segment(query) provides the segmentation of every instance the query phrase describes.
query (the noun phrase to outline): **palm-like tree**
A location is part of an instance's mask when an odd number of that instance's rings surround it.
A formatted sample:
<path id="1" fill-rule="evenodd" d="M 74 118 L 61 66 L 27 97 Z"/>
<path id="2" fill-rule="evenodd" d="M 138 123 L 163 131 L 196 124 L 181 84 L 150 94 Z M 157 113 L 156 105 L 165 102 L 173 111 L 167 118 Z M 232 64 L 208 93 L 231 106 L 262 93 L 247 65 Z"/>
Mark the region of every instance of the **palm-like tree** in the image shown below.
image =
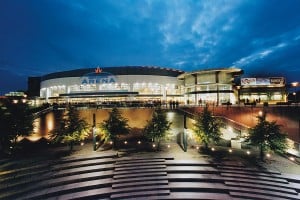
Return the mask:
<path id="1" fill-rule="evenodd" d="M 256 126 L 251 129 L 248 137 L 247 140 L 250 141 L 250 144 L 257 146 L 260 148 L 260 156 L 261 160 L 264 160 L 264 155 L 265 151 L 270 150 L 272 150 L 279 153 L 284 153 L 287 147 L 286 142 L 286 134 L 281 133 L 281 126 L 275 123 L 277 122 L 275 121 L 270 122 L 266 120 L 266 116 L 264 113 L 262 116 L 258 116 L 258 122 Z"/>
<path id="2" fill-rule="evenodd" d="M 200 141 L 204 143 L 206 151 L 207 149 L 208 151 L 208 145 L 211 141 L 216 142 L 219 140 L 221 135 L 220 128 L 222 126 L 222 122 L 218 119 L 213 116 L 210 110 L 209 112 L 208 106 L 206 106 L 201 113 L 196 116 L 196 121 L 194 124 L 194 132 Z"/>

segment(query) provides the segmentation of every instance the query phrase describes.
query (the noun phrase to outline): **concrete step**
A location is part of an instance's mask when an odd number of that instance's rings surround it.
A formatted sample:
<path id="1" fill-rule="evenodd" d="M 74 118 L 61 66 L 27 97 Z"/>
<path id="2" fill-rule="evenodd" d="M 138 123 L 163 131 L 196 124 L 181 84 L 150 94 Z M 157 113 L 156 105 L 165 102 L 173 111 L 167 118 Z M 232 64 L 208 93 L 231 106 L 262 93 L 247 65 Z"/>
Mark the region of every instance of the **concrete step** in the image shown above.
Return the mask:
<path id="1" fill-rule="evenodd" d="M 187 181 L 192 182 L 217 182 L 224 183 L 223 177 L 217 174 L 207 174 L 191 173 L 187 174 L 183 173 L 173 173 L 175 174 L 168 173 L 167 177 L 170 182 L 183 182 Z"/>
<path id="2" fill-rule="evenodd" d="M 162 167 L 157 168 L 143 169 L 138 169 L 126 171 L 114 171 L 114 179 L 117 176 L 124 175 L 136 174 L 135 175 L 142 173 L 151 173 L 166 172 L 166 169 Z"/>
<path id="3" fill-rule="evenodd" d="M 290 183 L 285 183 L 275 182 L 271 180 L 267 180 L 253 179 L 242 178 L 230 177 L 222 177 L 225 182 L 227 181 L 236 182 L 245 183 L 254 184 L 258 184 L 270 186 L 286 188 L 291 189 L 295 189 L 293 185 Z"/>
<path id="4" fill-rule="evenodd" d="M 143 180 L 142 182 L 142 180 L 138 182 L 137 181 L 133 182 L 124 182 L 116 183 L 112 184 L 112 188 L 114 189 L 130 187 L 142 186 L 157 185 L 168 185 L 168 180 L 149 180 L 151 181 Z"/>
<path id="5" fill-rule="evenodd" d="M 133 167 L 147 166 L 160 165 L 164 165 L 167 163 L 164 161 L 160 161 L 158 162 L 149 162 L 135 163 L 137 162 L 131 163 L 120 163 L 116 162 L 115 167 L 118 168 Z"/>
<path id="6" fill-rule="evenodd" d="M 113 175 L 113 171 L 98 171 L 100 172 L 86 173 L 82 172 L 81 174 L 66 176 L 61 177 L 57 178 L 53 177 L 37 177 L 37 179 L 33 182 L 27 181 L 29 182 L 20 183 L 8 188 L 1 193 L 0 198 L 5 196 L 8 197 L 17 197 L 40 190 L 44 190 L 48 188 L 55 187 L 59 187 L 63 186 L 67 184 L 75 184 L 77 183 L 98 180 L 108 179 L 108 178 L 112 179 Z"/>
<path id="7" fill-rule="evenodd" d="M 216 165 L 203 160 L 199 161 L 195 160 L 167 160 L 165 164 L 168 166 L 206 166 L 215 167 Z"/>
<path id="8" fill-rule="evenodd" d="M 170 173 L 192 173 L 209 174 L 217 174 L 219 173 L 218 170 L 212 167 L 200 166 L 168 166 L 166 169 L 167 172 Z"/>
<path id="9" fill-rule="evenodd" d="M 203 182 L 169 182 L 169 187 L 170 191 L 179 192 L 179 191 L 186 192 L 190 191 L 193 192 L 201 192 L 199 191 L 205 192 L 224 193 L 228 193 L 228 189 L 226 185 L 222 183 Z"/>
<path id="10" fill-rule="evenodd" d="M 163 180 L 167 181 L 168 180 L 167 176 L 163 175 L 165 176 L 140 176 L 131 178 L 121 179 L 122 180 L 118 179 L 113 179 L 113 184 L 124 183 L 138 182 L 149 181 L 158 181 Z"/>
<path id="11" fill-rule="evenodd" d="M 282 179 L 286 179 L 281 175 L 277 174 L 265 173 L 247 171 L 237 170 L 229 170 L 219 169 L 220 173 L 230 173 L 241 174 L 255 176 L 266 177 L 277 178 Z"/>
<path id="12" fill-rule="evenodd" d="M 83 161 L 97 159 L 113 158 L 117 158 L 116 154 L 112 153 L 105 153 L 101 152 L 101 153 L 93 155 L 87 156 L 86 155 L 72 156 L 64 158 L 59 159 L 56 163 L 56 164 L 60 164 L 72 162 Z"/>
<path id="13" fill-rule="evenodd" d="M 159 196 L 151 196 L 147 197 L 147 200 L 158 200 L 156 199 L 165 200 L 163 199 L 174 200 L 178 199 L 183 200 L 203 200 L 201 199 L 210 200 L 232 200 L 232 197 L 228 194 L 219 193 L 203 192 L 204 191 L 196 192 L 198 191 L 190 192 L 173 192 L 173 191 L 169 194 L 171 195 Z M 136 197 L 134 198 L 127 198 L 122 200 L 145 200 L 145 198 L 142 198 Z"/>
<path id="14" fill-rule="evenodd" d="M 144 158 L 138 158 L 134 159 L 134 158 L 132 159 L 124 158 L 122 159 L 118 159 L 116 163 L 116 166 L 125 164 L 129 164 L 140 163 L 138 164 L 144 163 L 148 163 L 163 162 L 166 160 L 162 158 L 148 158 L 150 159 Z"/>
<path id="15" fill-rule="evenodd" d="M 235 200 L 246 199 L 254 199 L 271 200 L 284 200 L 291 199 L 287 197 L 279 197 L 269 196 L 267 193 L 266 195 L 262 194 L 252 193 L 251 191 L 247 192 L 237 192 L 233 191 L 235 192 L 230 192 L 230 195 L 235 198 L 237 199 Z M 299 196 L 295 198 L 292 198 L 293 199 L 300 199 Z"/>
<path id="16" fill-rule="evenodd" d="M 59 200 L 86 200 L 99 199 L 103 200 L 106 199 L 110 199 L 110 197 L 112 189 L 111 187 L 107 187 L 105 188 L 101 188 L 86 190 L 83 191 L 70 193 L 57 196 L 54 199 L 53 197 L 42 199 L 45 200 L 54 200 L 52 199 Z"/>
<path id="17" fill-rule="evenodd" d="M 280 183 L 288 183 L 288 181 L 282 178 L 271 177 L 257 176 L 255 174 L 253 175 L 248 175 L 232 173 L 221 173 L 221 176 L 225 177 L 229 177 L 239 179 L 249 179 L 262 180 L 275 182 Z"/>
<path id="18" fill-rule="evenodd" d="M 114 170 L 114 165 L 112 164 L 105 164 L 103 165 L 89 166 L 76 168 L 72 169 L 62 170 L 57 172 L 53 174 L 53 176 L 58 177 L 73 175 L 85 173 L 95 172 L 100 171 L 109 171 Z"/>
<path id="19" fill-rule="evenodd" d="M 100 159 L 96 159 L 80 161 L 69 162 L 61 164 L 57 164 L 53 166 L 52 165 L 52 170 L 62 170 L 75 168 L 82 167 L 98 165 L 107 164 L 113 164 L 115 163 L 115 159 L 111 158 L 102 158 Z"/>
<path id="20" fill-rule="evenodd" d="M 115 168 L 115 172 L 127 171 L 140 170 L 155 169 L 162 169 L 166 168 L 166 165 L 162 165 L 161 164 L 157 165 L 153 165 L 139 166 L 123 167 L 117 167 Z"/>
<path id="21" fill-rule="evenodd" d="M 257 169 L 245 167 L 234 166 L 230 166 L 222 165 L 223 166 L 217 165 L 217 167 L 218 169 L 227 170 L 241 171 L 254 172 L 267 174 L 280 175 L 281 175 L 281 173 L 277 171 L 271 170 Z"/>
<path id="22" fill-rule="evenodd" d="M 75 192 L 81 191 L 94 189 L 111 187 L 112 182 L 111 184 L 112 179 L 108 178 L 109 179 L 104 179 L 88 181 L 80 182 L 76 183 L 66 184 L 62 186 L 53 187 L 45 188 L 47 189 L 37 191 L 26 196 L 26 199 L 42 199 L 51 197 L 55 197 L 57 196 Z"/>
<path id="23" fill-rule="evenodd" d="M 278 186 L 279 187 L 273 186 L 258 184 L 245 183 L 230 181 L 225 181 L 225 185 L 235 187 L 253 188 L 254 189 L 262 189 L 279 192 L 291 194 L 295 195 L 299 194 L 293 189 L 290 189 Z"/>
<path id="24" fill-rule="evenodd" d="M 163 171 L 164 172 L 151 171 L 150 172 L 134 173 L 126 174 L 118 175 L 114 175 L 113 178 L 116 179 L 125 179 L 125 180 L 129 178 L 145 177 L 150 177 L 163 176 L 167 176 L 167 172 Z"/>
<path id="25" fill-rule="evenodd" d="M 156 190 L 144 191 L 146 190 L 138 191 L 127 192 L 125 193 L 113 194 L 109 197 L 112 199 L 120 199 L 133 198 L 142 197 L 143 199 L 147 199 L 152 196 L 156 196 L 160 197 L 157 199 L 159 199 L 163 196 L 168 195 L 170 194 L 170 190 L 166 189 L 162 189 L 164 190 Z"/>
<path id="26" fill-rule="evenodd" d="M 228 186 L 230 193 L 232 196 L 232 192 L 243 193 L 247 194 L 249 193 L 253 195 L 253 194 L 258 195 L 260 195 L 272 197 L 276 199 L 278 198 L 298 200 L 300 199 L 300 197 L 298 194 L 298 193 L 295 195 L 286 193 L 271 191 L 263 189 L 255 189 L 251 188 L 237 187 L 236 186 L 232 187 Z M 233 196 L 239 197 L 234 193 L 235 195 Z M 250 196 L 248 196 L 252 198 L 254 197 Z M 239 196 L 242 197 L 246 197 L 244 196 Z"/>

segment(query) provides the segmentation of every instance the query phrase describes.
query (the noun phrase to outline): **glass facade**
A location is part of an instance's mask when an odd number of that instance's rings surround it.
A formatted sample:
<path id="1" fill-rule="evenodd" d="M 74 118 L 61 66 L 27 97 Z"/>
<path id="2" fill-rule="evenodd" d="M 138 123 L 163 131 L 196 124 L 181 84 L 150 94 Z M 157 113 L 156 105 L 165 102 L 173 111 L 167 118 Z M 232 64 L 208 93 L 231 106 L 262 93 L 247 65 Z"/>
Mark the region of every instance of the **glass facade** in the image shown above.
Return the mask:
<path id="1" fill-rule="evenodd" d="M 220 69 L 204 70 L 187 73 L 180 75 L 179 79 L 183 80 L 184 84 L 183 84 L 185 100 L 187 104 L 216 104 L 214 105 L 224 104 L 229 102 L 233 104 L 237 102 L 237 96 L 233 84 L 232 80 L 237 77 L 238 77 L 242 74 L 242 70 L 234 68 L 223 68 L 225 69 Z"/>
<path id="2" fill-rule="evenodd" d="M 285 79 L 280 77 L 262 78 L 241 78 L 241 82 L 237 84 L 235 80 L 240 77 L 243 73 L 242 69 L 232 68 L 226 68 L 203 70 L 185 73 L 181 71 L 174 75 L 174 70 L 163 68 L 151 67 L 142 67 L 134 68 L 134 70 L 141 70 L 138 75 L 135 71 L 122 67 L 124 72 L 117 71 L 116 75 L 99 70 L 97 73 L 90 73 L 74 76 L 69 76 L 64 72 L 65 77 L 58 73 L 46 75 L 47 79 L 41 81 L 40 98 L 48 102 L 94 102 L 117 101 L 159 101 L 164 102 L 177 101 L 183 104 L 190 104 L 197 105 L 206 103 L 215 105 L 228 104 L 232 104 L 257 101 L 260 102 L 278 102 L 286 100 Z M 154 73 L 153 70 L 160 70 Z"/>

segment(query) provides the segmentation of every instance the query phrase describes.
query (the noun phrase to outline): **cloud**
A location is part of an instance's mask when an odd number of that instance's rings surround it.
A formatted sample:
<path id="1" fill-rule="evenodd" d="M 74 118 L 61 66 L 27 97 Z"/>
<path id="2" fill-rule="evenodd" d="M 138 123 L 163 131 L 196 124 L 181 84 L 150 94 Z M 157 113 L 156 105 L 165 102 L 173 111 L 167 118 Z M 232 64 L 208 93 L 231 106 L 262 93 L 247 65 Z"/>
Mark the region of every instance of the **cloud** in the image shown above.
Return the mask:
<path id="1" fill-rule="evenodd" d="M 207 1 L 189 0 L 174 0 L 168 1 L 146 0 L 128 0 L 116 1 L 106 0 L 96 1 L 68 0 L 64 1 L 54 0 L 35 0 L 27 1 L 12 0 L 0 2 L 0 69 L 4 69 L 13 73 L 15 69 L 24 77 L 44 74 L 56 71 L 98 66 L 137 65 L 149 65 L 164 66 L 190 71 L 218 67 L 226 67 L 234 65 L 243 69 L 248 73 L 254 74 L 272 66 L 272 69 L 290 77 L 300 76 L 297 72 L 300 61 L 298 53 L 300 49 L 300 14 L 299 16 L 300 2 L 292 0 L 255 1 L 247 0 L 211 0 Z"/>

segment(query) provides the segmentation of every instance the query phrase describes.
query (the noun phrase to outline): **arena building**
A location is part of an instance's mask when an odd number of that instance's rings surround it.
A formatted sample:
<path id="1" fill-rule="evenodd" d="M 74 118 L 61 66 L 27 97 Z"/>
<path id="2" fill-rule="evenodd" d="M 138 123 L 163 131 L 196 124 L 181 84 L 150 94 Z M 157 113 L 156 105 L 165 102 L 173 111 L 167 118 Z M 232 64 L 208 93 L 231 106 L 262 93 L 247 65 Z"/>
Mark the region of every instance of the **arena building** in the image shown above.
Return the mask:
<path id="1" fill-rule="evenodd" d="M 57 103 L 66 102 L 75 103 L 79 102 L 100 103 L 104 102 L 149 101 L 167 101 L 171 100 L 178 101 L 182 101 L 182 95 L 177 78 L 183 71 L 166 68 L 143 66 L 125 66 L 123 67 L 88 68 L 52 73 L 41 77 L 40 90 L 40 98 L 50 103 Z"/>
<path id="2" fill-rule="evenodd" d="M 215 105 L 228 104 L 234 104 L 242 102 L 257 100 L 267 102 L 285 101 L 285 83 L 284 78 L 241 78 L 243 70 L 234 67 L 226 68 L 220 68 L 200 70 L 191 72 L 185 72 L 180 70 L 150 66 L 122 66 L 120 67 L 88 68 L 57 72 L 48 74 L 41 77 L 29 77 L 28 82 L 28 92 L 29 96 L 36 96 L 40 103 L 87 103 L 100 104 L 110 102 L 147 102 L 151 103 L 156 102 L 164 103 L 173 102 L 177 102 L 181 104 L 190 104 L 194 105 L 210 103 Z"/>

